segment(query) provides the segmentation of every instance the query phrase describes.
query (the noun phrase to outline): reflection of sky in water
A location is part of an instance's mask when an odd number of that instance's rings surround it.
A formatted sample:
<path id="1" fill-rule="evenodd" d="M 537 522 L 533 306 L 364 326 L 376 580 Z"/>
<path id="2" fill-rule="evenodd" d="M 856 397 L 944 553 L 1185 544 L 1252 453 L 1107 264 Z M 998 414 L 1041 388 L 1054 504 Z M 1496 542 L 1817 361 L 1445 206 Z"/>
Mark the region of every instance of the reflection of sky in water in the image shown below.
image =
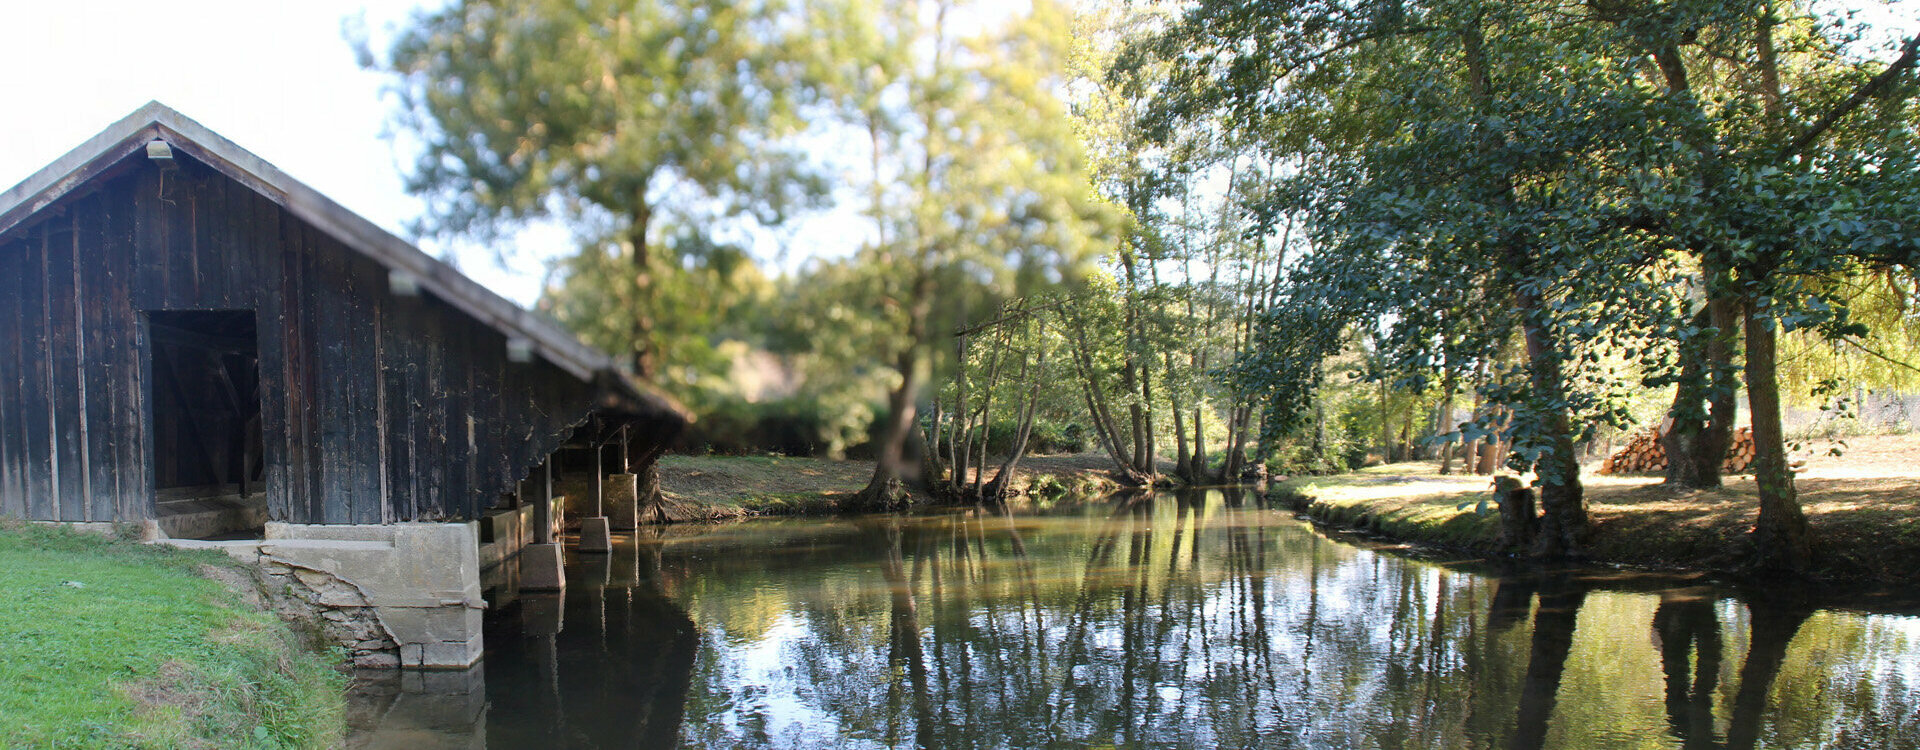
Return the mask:
<path id="1" fill-rule="evenodd" d="M 639 587 L 568 591 L 566 626 L 557 638 L 514 626 L 518 604 L 489 615 L 484 734 L 495 746 L 632 747 L 637 737 L 674 738 L 691 747 L 1600 748 L 1920 748 L 1920 619 L 1820 607 L 1826 591 L 1738 590 L 1696 580 L 1593 571 L 1501 576 L 1487 565 L 1444 565 L 1385 554 L 1325 538 L 1285 513 L 1229 508 L 1216 492 L 1197 505 L 1165 498 L 1119 510 L 1103 505 L 1047 517 L 951 516 L 911 519 L 823 519 L 667 529 L 645 544 L 623 544 L 612 565 L 640 567 Z M 1865 606 L 1828 598 L 1826 606 Z"/>
<path id="2" fill-rule="evenodd" d="M 742 713 L 759 717 L 757 732 L 773 739 L 778 746 L 795 746 L 810 737 L 840 735 L 839 724 L 832 715 L 812 707 L 805 684 L 795 680 L 791 649 L 792 644 L 806 636 L 808 630 L 798 617 L 781 615 L 756 641 L 730 648 L 727 682 L 735 692 L 736 699 L 712 714 L 712 719 L 730 735 L 738 737 L 746 734 L 740 722 Z M 727 642 L 724 631 L 708 629 L 708 643 Z"/>

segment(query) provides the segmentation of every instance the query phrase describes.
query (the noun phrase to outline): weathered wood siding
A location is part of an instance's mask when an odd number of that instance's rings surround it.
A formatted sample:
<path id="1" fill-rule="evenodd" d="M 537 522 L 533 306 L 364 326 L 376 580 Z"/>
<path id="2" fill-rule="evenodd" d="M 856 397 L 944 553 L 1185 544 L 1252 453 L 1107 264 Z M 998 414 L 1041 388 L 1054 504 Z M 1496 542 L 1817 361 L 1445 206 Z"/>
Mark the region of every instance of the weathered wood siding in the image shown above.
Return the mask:
<path id="1" fill-rule="evenodd" d="M 255 310 L 258 336 L 265 490 L 272 519 L 301 523 L 365 523 L 474 518 L 557 447 L 593 409 L 594 387 L 543 360 L 521 364 L 508 362 L 504 335 L 430 295 L 400 297 L 390 293 L 387 269 L 292 216 L 269 198 L 190 160 L 166 174 L 137 157 L 87 192 L 68 197 L 0 240 L 0 515 L 75 522 L 151 518 L 154 504 L 143 312 L 160 310 Z"/>

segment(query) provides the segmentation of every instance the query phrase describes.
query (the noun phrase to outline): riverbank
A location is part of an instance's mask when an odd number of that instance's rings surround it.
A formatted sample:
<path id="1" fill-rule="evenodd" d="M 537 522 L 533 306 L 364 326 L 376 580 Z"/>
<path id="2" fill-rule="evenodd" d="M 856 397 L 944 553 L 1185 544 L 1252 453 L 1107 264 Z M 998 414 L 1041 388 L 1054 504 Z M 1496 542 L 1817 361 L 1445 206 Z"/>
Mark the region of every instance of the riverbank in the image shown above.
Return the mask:
<path id="1" fill-rule="evenodd" d="M 220 580 L 249 581 L 224 554 L 155 547 L 52 527 L 11 522 L 0 525 L 0 747 L 245 747 L 322 748 L 341 742 L 344 678 L 281 622 Z"/>
<path id="2" fill-rule="evenodd" d="M 764 456 L 700 456 L 668 455 L 659 461 L 661 488 L 677 520 L 716 520 L 763 515 L 818 515 L 838 512 L 841 503 L 863 489 L 870 479 L 876 465 L 871 461 Z M 1107 475 L 1112 463 L 1101 454 L 1028 456 L 1016 470 L 1013 485 L 1025 502 L 1030 488 L 1038 495 L 1097 496 L 1118 488 Z M 930 498 L 916 497 L 917 502 L 930 502 Z"/>
<path id="3" fill-rule="evenodd" d="M 1920 435 L 1852 438 L 1839 458 L 1825 454 L 1827 444 L 1816 444 L 1800 455 L 1807 467 L 1795 483 L 1812 531 L 1813 576 L 1822 580 L 1903 584 L 1920 583 L 1920 470 Z M 1738 572 L 1750 549 L 1747 537 L 1757 514 L 1757 494 L 1751 476 L 1730 477 L 1722 489 L 1682 490 L 1663 487 L 1658 476 L 1603 476 L 1588 467 L 1582 478 L 1591 516 L 1586 552 L 1591 561 L 1661 569 Z M 1347 475 L 1297 478 L 1274 484 L 1271 493 L 1290 498 L 1312 518 L 1328 525 L 1373 532 L 1402 541 L 1496 554 L 1497 516 L 1477 512 L 1480 502 L 1490 497 L 1489 477 L 1440 476 L 1433 461 L 1382 465 Z"/>

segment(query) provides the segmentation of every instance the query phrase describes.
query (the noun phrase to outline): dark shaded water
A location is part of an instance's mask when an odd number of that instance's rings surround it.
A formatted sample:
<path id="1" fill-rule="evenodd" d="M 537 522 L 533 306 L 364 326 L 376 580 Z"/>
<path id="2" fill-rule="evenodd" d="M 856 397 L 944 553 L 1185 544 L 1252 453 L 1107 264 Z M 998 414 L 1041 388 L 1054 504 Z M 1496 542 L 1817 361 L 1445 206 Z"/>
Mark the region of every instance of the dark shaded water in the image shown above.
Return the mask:
<path id="1" fill-rule="evenodd" d="M 468 673 L 401 673 L 369 678 L 355 702 L 355 747 L 778 747 L 1763 748 L 1920 748 L 1920 618 L 1890 598 L 1777 588 L 1741 590 L 1690 579 L 1587 571 L 1506 573 L 1485 564 L 1424 561 L 1326 537 L 1284 511 L 1263 508 L 1250 496 L 1212 492 L 1083 506 L 1042 515 L 953 514 L 911 518 L 780 520 L 669 529 L 622 541 L 613 555 L 570 557 L 567 597 L 515 596 L 508 567 L 496 583 L 483 666 Z"/>

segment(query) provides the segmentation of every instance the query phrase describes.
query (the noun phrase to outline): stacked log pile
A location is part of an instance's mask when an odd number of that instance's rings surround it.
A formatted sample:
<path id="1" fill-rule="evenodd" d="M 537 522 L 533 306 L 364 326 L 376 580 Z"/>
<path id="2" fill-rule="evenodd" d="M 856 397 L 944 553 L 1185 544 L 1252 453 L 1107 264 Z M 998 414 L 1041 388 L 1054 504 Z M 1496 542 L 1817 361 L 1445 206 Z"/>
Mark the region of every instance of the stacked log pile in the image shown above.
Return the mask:
<path id="1" fill-rule="evenodd" d="M 1635 435 L 1626 446 L 1604 460 L 1599 469 L 1600 474 L 1665 472 L 1667 459 L 1662 441 L 1666 427 L 1663 425 Z M 1753 461 L 1754 445 L 1750 427 L 1735 428 L 1722 468 L 1723 473 L 1732 474 L 1746 472 Z"/>

